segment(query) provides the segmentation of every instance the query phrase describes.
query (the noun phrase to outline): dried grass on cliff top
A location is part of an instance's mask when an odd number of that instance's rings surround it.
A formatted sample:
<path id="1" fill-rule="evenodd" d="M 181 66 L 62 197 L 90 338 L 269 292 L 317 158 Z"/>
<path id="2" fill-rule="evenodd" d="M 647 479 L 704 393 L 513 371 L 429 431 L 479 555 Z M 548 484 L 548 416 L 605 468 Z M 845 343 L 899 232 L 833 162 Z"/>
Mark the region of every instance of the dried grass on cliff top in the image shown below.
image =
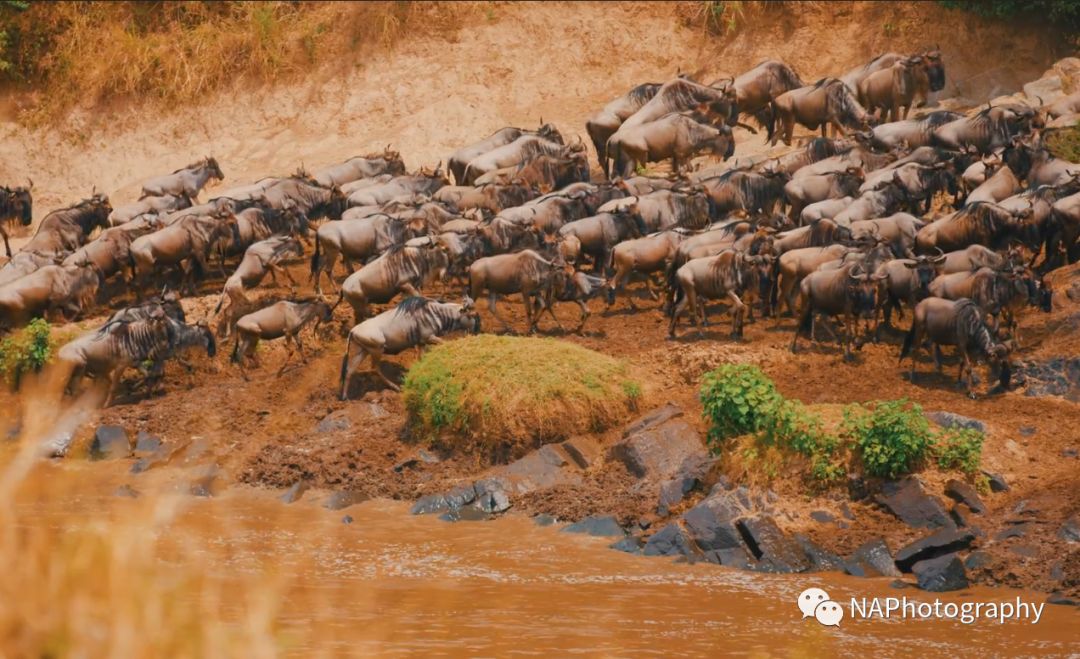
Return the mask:
<path id="1" fill-rule="evenodd" d="M 625 362 L 558 339 L 481 335 L 449 342 L 430 351 L 410 368 L 402 390 L 413 430 L 421 436 L 444 442 L 475 444 L 491 452 L 495 460 L 509 459 L 538 444 L 561 440 L 575 434 L 602 431 L 626 419 L 636 409 L 642 394 L 640 385 L 630 374 Z"/>

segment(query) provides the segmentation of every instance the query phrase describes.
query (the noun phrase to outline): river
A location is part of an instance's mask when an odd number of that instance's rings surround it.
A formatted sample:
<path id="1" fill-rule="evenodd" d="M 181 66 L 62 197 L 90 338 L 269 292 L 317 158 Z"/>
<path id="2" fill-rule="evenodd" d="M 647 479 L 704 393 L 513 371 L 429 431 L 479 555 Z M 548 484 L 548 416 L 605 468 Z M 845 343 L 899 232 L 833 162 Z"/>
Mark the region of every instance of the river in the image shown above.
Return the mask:
<path id="1" fill-rule="evenodd" d="M 635 556 L 605 549 L 610 540 L 564 533 L 513 513 L 495 521 L 446 523 L 433 517 L 411 516 L 405 503 L 385 500 L 368 501 L 334 513 L 321 507 L 323 493 L 311 492 L 288 506 L 266 491 L 235 486 L 210 499 L 175 493 L 187 481 L 171 468 L 130 478 L 123 462 L 110 466 L 70 462 L 47 467 L 43 486 L 17 501 L 19 525 L 68 529 L 105 520 L 135 519 L 154 508 L 153 533 L 162 570 L 199 570 L 220 586 L 224 615 L 240 617 L 251 604 L 252 584 L 264 584 L 277 600 L 275 644 L 286 655 L 620 656 L 641 655 L 717 656 L 938 655 L 1067 654 L 1080 651 L 1080 614 L 1071 607 L 1046 605 L 1039 622 L 979 620 L 970 625 L 944 620 L 853 619 L 847 610 L 850 597 L 904 597 L 932 603 L 935 594 L 890 587 L 890 579 L 859 579 L 836 574 L 770 575 Z M 846 608 L 839 627 L 825 627 L 800 615 L 795 601 L 802 589 L 820 586 Z M 940 596 L 946 602 L 1045 600 L 1045 594 L 982 587 Z M 137 498 L 117 497 L 112 491 L 122 481 L 145 493 Z M 147 497 L 150 488 L 163 493 Z"/>

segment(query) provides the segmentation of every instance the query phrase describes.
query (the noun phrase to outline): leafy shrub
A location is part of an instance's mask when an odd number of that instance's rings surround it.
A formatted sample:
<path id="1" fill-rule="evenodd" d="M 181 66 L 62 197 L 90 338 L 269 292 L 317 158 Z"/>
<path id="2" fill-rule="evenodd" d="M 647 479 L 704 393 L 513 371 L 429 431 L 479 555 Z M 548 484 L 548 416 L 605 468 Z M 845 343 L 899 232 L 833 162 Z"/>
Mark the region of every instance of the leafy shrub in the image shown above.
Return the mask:
<path id="1" fill-rule="evenodd" d="M 974 474 L 978 469 L 980 464 L 982 447 L 985 437 L 983 433 L 977 430 L 968 428 L 959 428 L 943 431 L 938 437 L 935 444 L 935 452 L 939 466 L 944 469 L 956 469 L 967 474 Z"/>
<path id="2" fill-rule="evenodd" d="M 1080 161 L 1080 122 L 1071 127 L 1048 129 L 1045 133 L 1045 141 L 1050 152 L 1057 157 L 1074 162 Z"/>
<path id="3" fill-rule="evenodd" d="M 720 443 L 731 437 L 757 431 L 763 428 L 769 411 L 780 404 L 783 400 L 770 379 L 756 366 L 749 364 L 725 364 L 705 374 L 698 397 L 703 405 L 705 418 L 710 422 L 709 441 L 714 451 L 718 451 Z"/>
<path id="4" fill-rule="evenodd" d="M 0 376 L 4 377 L 13 388 L 17 389 L 24 374 L 40 372 L 51 359 L 54 348 L 49 323 L 41 318 L 33 319 L 23 331 L 0 342 Z"/>
<path id="5" fill-rule="evenodd" d="M 988 18 L 1005 19 L 1016 17 L 1028 17 L 1061 26 L 1075 28 L 1080 27 L 1080 5 L 1073 0 L 941 0 L 941 4 L 946 7 L 966 10 Z"/>
<path id="6" fill-rule="evenodd" d="M 873 476 L 892 478 L 911 472 L 926 456 L 933 444 L 933 435 L 920 406 L 902 399 L 897 401 L 878 402 L 869 410 L 851 405 L 844 410 L 844 434 L 851 438 L 862 460 L 866 473 Z"/>

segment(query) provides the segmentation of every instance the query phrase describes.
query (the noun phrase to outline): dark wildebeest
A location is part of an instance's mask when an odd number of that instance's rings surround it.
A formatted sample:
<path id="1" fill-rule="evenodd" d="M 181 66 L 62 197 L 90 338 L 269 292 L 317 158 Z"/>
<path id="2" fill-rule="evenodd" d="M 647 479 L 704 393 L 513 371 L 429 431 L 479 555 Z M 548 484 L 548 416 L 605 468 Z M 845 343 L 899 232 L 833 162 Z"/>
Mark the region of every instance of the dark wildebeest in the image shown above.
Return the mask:
<path id="1" fill-rule="evenodd" d="M 340 255 L 344 260 L 345 266 L 351 275 L 354 270 L 353 261 L 365 261 L 426 232 L 428 227 L 422 217 L 417 217 L 404 221 L 383 212 L 363 218 L 323 224 L 316 232 L 316 245 L 311 260 L 311 274 L 315 281 L 316 292 L 321 292 L 322 273 L 326 273 L 332 288 L 337 289 L 333 276 L 333 269 Z"/>
<path id="2" fill-rule="evenodd" d="M 920 105 L 925 104 L 929 92 L 941 91 L 945 84 L 945 71 L 941 51 L 937 47 L 909 57 L 920 57 L 925 61 L 927 68 L 926 88 L 918 88 L 916 99 L 920 101 Z M 847 72 L 840 78 L 854 94 L 857 91 L 860 83 L 867 77 L 879 71 L 890 69 L 896 62 L 909 58 L 901 53 L 889 52 L 876 57 L 865 65 L 857 67 Z"/>
<path id="3" fill-rule="evenodd" d="M 911 199 L 904 187 L 894 180 L 890 179 L 874 189 L 863 192 L 853 202 L 831 219 L 841 226 L 849 226 L 855 222 L 877 218 L 894 214 L 903 207 L 911 204 Z"/>
<path id="4" fill-rule="evenodd" d="M 32 222 L 32 196 L 31 192 L 33 185 L 31 180 L 29 187 L 18 187 L 12 188 L 0 186 L 0 236 L 2 236 L 7 257 L 12 257 L 12 252 L 8 241 L 9 236 L 5 228 L 14 221 L 22 226 L 30 226 Z"/>
<path id="5" fill-rule="evenodd" d="M 255 288 L 269 272 L 274 286 L 278 286 L 277 273 L 282 274 L 294 287 L 296 283 L 287 270 L 278 264 L 288 258 L 302 258 L 303 248 L 297 239 L 285 236 L 276 236 L 256 242 L 247 248 L 239 265 L 226 281 L 218 304 L 214 311 L 215 315 L 220 312 L 225 302 L 229 302 L 227 313 L 219 329 L 219 334 L 226 338 L 231 332 L 233 321 L 249 303 L 245 291 Z"/>
<path id="6" fill-rule="evenodd" d="M 116 311 L 109 317 L 107 322 L 121 321 L 130 322 L 156 317 L 163 313 L 167 317 L 182 322 L 186 322 L 186 315 L 176 293 L 171 291 L 163 291 L 161 295 L 136 305 L 127 306 Z"/>
<path id="7" fill-rule="evenodd" d="M 733 155 L 735 146 L 730 127 L 724 125 L 714 126 L 701 122 L 706 118 L 702 115 L 689 115 L 682 113 L 671 113 L 648 123 L 622 129 L 609 140 L 607 147 L 608 156 L 614 159 L 613 173 L 625 177 L 632 176 L 638 166 L 671 158 L 673 171 L 676 176 L 680 173 L 682 166 L 699 152 L 706 150 L 724 160 Z"/>
<path id="8" fill-rule="evenodd" d="M 574 302 L 579 306 L 580 316 L 578 325 L 573 331 L 578 334 L 582 334 L 584 326 L 591 314 L 587 306 L 588 301 L 603 294 L 607 283 L 603 277 L 594 276 L 577 270 L 571 272 L 567 269 L 556 269 L 546 293 L 542 295 L 537 295 L 535 316 L 538 318 L 546 310 L 561 330 L 565 330 L 553 310 L 553 302 Z"/>
<path id="9" fill-rule="evenodd" d="M 509 221 L 502 217 L 496 217 L 489 221 L 480 223 L 476 230 L 476 234 L 480 239 L 486 254 L 501 254 L 524 249 L 536 249 L 540 247 L 542 231 L 529 224 L 521 224 Z"/>
<path id="10" fill-rule="evenodd" d="M 607 266 L 611 249 L 620 242 L 628 239 L 641 237 L 649 232 L 641 218 L 625 210 L 609 213 L 604 213 L 570 222 L 562 226 L 557 232 L 558 238 L 565 239 L 572 236 L 580 242 L 581 252 L 592 257 L 595 272 L 603 271 Z"/>
<path id="11" fill-rule="evenodd" d="M 940 275 L 929 284 L 930 295 L 946 299 L 970 298 L 987 314 L 994 318 L 993 330 L 997 331 L 1001 319 L 1018 346 L 1016 312 L 1026 306 L 1039 307 L 1044 313 L 1052 310 L 1052 294 L 1045 282 L 1036 280 L 1032 272 L 1023 266 L 1014 266 L 1006 270 L 1000 270 L 984 267 L 972 272 L 963 272 Z"/>
<path id="12" fill-rule="evenodd" d="M 142 198 L 138 201 L 115 208 L 110 214 L 108 219 L 111 226 L 118 226 L 141 218 L 154 219 L 179 210 L 190 208 L 192 204 L 191 199 L 184 195 L 167 195 L 159 197 L 155 196 Z"/>
<path id="13" fill-rule="evenodd" d="M 871 144 L 876 148 L 884 150 L 896 148 L 905 144 L 911 149 L 931 145 L 934 129 L 954 121 L 964 119 L 964 115 L 949 111 L 936 111 L 921 117 L 881 124 L 872 128 L 871 133 Z"/>
<path id="14" fill-rule="evenodd" d="M 791 351 L 796 353 L 798 336 L 808 331 L 812 342 L 815 341 L 816 315 L 820 313 L 842 318 L 842 335 L 838 336 L 830 327 L 829 332 L 841 343 L 845 360 L 852 357 L 851 346 L 853 342 L 857 350 L 862 344 L 864 337 L 857 335 L 859 321 L 868 321 L 876 315 L 880 281 L 886 278 L 884 274 L 873 274 L 865 272 L 860 262 L 851 262 L 838 268 L 830 270 L 818 270 L 807 275 L 800 283 L 801 318 L 793 337 Z"/>
<path id="15" fill-rule="evenodd" d="M 597 153 L 598 160 L 601 170 L 605 172 L 609 171 L 607 148 L 608 139 L 616 132 L 623 122 L 635 113 L 650 100 L 654 97 L 662 85 L 658 83 L 645 83 L 635 87 L 623 95 L 610 102 L 586 121 L 586 129 Z"/>
<path id="16" fill-rule="evenodd" d="M 784 187 L 784 194 L 791 207 L 789 216 L 793 218 L 801 218 L 802 210 L 810 204 L 821 201 L 846 197 L 853 197 L 859 193 L 859 188 L 862 183 L 864 174 L 860 167 L 850 167 L 842 171 L 832 172 L 821 175 L 794 179 L 786 183 Z"/>
<path id="17" fill-rule="evenodd" d="M 669 229 L 640 238 L 621 242 L 615 246 L 611 253 L 611 262 L 607 268 L 615 272 L 609 282 L 607 302 L 609 307 L 615 303 L 616 294 L 625 287 L 633 273 L 645 274 L 649 293 L 655 300 L 657 296 L 648 276 L 664 270 L 668 263 L 672 261 L 679 246 L 688 235 L 684 230 Z M 632 296 L 628 296 L 630 308 L 637 309 Z"/>
<path id="18" fill-rule="evenodd" d="M 185 281 L 190 277 L 193 288 L 196 280 L 207 272 L 211 249 L 219 240 L 235 235 L 237 226 L 235 216 L 225 211 L 216 215 L 206 217 L 198 216 L 189 216 L 167 227 L 135 239 L 129 246 L 129 263 L 132 280 L 148 277 L 160 265 L 179 266 L 183 273 Z"/>
<path id="19" fill-rule="evenodd" d="M 733 170 L 715 177 L 701 180 L 701 184 L 712 203 L 712 214 L 722 216 L 733 211 L 740 210 L 750 213 L 772 214 L 785 200 L 784 187 L 791 180 L 791 176 L 784 171 L 767 169 L 760 172 Z"/>
<path id="20" fill-rule="evenodd" d="M 520 293 L 524 304 L 529 334 L 535 331 L 541 311 L 534 309 L 532 297 L 547 295 L 557 271 L 563 268 L 569 276 L 574 269 L 564 264 L 547 260 L 535 251 L 526 250 L 512 254 L 502 254 L 478 259 L 468 267 L 470 296 L 475 300 L 487 293 L 488 309 L 507 331 L 511 329 L 506 320 L 499 315 L 496 307 L 498 296 Z"/>
<path id="21" fill-rule="evenodd" d="M 791 144 L 795 123 L 799 123 L 811 130 L 821 127 L 822 137 L 826 137 L 826 127 L 831 124 L 837 133 L 843 135 L 849 130 L 869 131 L 870 127 L 869 116 L 844 83 L 835 78 L 823 78 L 816 83 L 786 92 L 772 101 L 771 106 L 772 117 L 768 129 L 768 138 L 771 145 L 782 139 L 785 144 Z M 774 125 L 779 121 L 779 129 Z"/>
<path id="22" fill-rule="evenodd" d="M 732 85 L 735 90 L 738 109 L 744 115 L 753 116 L 763 129 L 770 124 L 770 104 L 778 96 L 793 89 L 803 87 L 804 83 L 788 65 L 778 60 L 767 60 L 734 78 Z"/>
<path id="23" fill-rule="evenodd" d="M 873 72 L 861 80 L 857 87 L 858 100 L 868 112 L 875 113 L 878 109 L 882 110 L 881 118 L 896 121 L 905 120 L 916 100 L 921 94 L 924 98 L 929 89 L 929 68 L 928 61 L 920 55 L 897 60 L 891 67 Z"/>
<path id="24" fill-rule="evenodd" d="M 965 370 L 968 374 L 967 391 L 970 397 L 975 399 L 972 358 L 982 359 L 999 368 L 999 382 L 1003 389 L 1007 389 L 1010 382 L 1010 368 L 1008 363 L 1009 347 L 996 341 L 983 318 L 983 311 L 971 299 L 947 300 L 935 297 L 929 297 L 916 304 L 912 326 L 905 338 L 900 355 L 900 362 L 910 354 L 912 359 L 910 380 L 914 381 L 916 355 L 927 337 L 932 344 L 936 370 L 941 371 L 940 345 L 953 345 L 957 347 L 961 360 L 958 382 L 962 382 Z"/>
<path id="25" fill-rule="evenodd" d="M 35 251 L 41 253 L 60 254 L 73 251 L 85 244 L 91 232 L 96 228 L 108 228 L 108 216 L 112 209 L 107 196 L 97 193 L 90 198 L 70 207 L 50 212 L 40 223 L 35 235 L 21 248 L 26 251 Z"/>
<path id="26" fill-rule="evenodd" d="M 1025 113 L 1014 110 L 1008 106 L 992 106 L 988 106 L 974 115 L 953 121 L 940 126 L 933 131 L 932 144 L 959 151 L 968 146 L 975 148 L 979 153 L 988 154 L 998 148 L 1008 145 L 1026 118 Z"/>
<path id="27" fill-rule="evenodd" d="M 397 176 L 386 183 L 359 189 L 347 196 L 347 206 L 351 207 L 362 206 L 374 206 L 387 203 L 396 198 L 420 195 L 430 196 L 438 190 L 449 183 L 442 173 L 441 168 L 437 167 L 432 173 L 422 172 L 418 174 Z"/>
<path id="28" fill-rule="evenodd" d="M 588 182 L 590 178 L 587 155 L 583 150 L 565 156 L 542 154 L 527 162 L 490 172 L 479 177 L 474 181 L 474 185 L 481 186 L 490 183 L 498 183 L 504 185 L 514 184 L 537 189 L 542 195 L 578 182 Z"/>
<path id="29" fill-rule="evenodd" d="M 511 143 L 523 136 L 528 135 L 537 136 L 549 141 L 559 144 L 563 144 L 563 138 L 557 129 L 551 124 L 543 124 L 541 118 L 541 127 L 535 131 L 531 131 L 514 127 L 506 127 L 498 130 L 488 137 L 476 143 L 460 148 L 451 155 L 448 160 L 448 171 L 452 174 L 457 185 L 465 185 L 465 169 L 472 160 L 493 150 Z"/>
<path id="30" fill-rule="evenodd" d="M 932 165 L 925 165 L 918 163 L 908 163 L 898 167 L 882 170 L 883 176 L 874 183 L 866 182 L 860 187 L 860 192 L 872 191 L 887 183 L 891 183 L 902 189 L 906 197 L 908 209 L 913 213 L 929 213 L 935 196 L 941 191 L 955 198 L 958 188 L 955 172 L 950 162 L 943 162 Z"/>
<path id="31" fill-rule="evenodd" d="M 371 356 L 373 373 L 394 391 L 400 391 L 400 387 L 389 379 L 381 370 L 381 360 L 386 355 L 394 355 L 414 347 L 419 352 L 424 346 L 442 343 L 441 336 L 456 330 L 464 330 L 475 334 L 480 331 L 480 319 L 475 310 L 473 300 L 467 297 L 460 303 L 446 303 L 418 296 L 405 299 L 393 309 L 388 310 L 353 327 L 348 336 L 345 353 L 342 360 L 340 383 L 340 400 L 347 400 L 349 381 L 367 357 Z M 355 344 L 358 353 L 350 360 L 350 353 Z"/>
<path id="32" fill-rule="evenodd" d="M 480 177 L 494 171 L 527 163 L 541 155 L 568 157 L 585 149 L 584 144 L 579 143 L 567 145 L 547 139 L 539 135 L 523 134 L 514 141 L 491 150 L 472 159 L 466 167 L 459 185 L 473 185 Z"/>
<path id="33" fill-rule="evenodd" d="M 891 318 L 894 308 L 902 313 L 902 304 L 906 303 L 911 309 L 921 300 L 931 295 L 929 285 L 939 274 L 946 258 L 946 254 L 940 253 L 936 256 L 921 255 L 911 259 L 894 259 L 886 262 L 878 268 L 877 273 L 886 275 L 885 282 L 886 298 L 879 301 L 883 308 L 883 327 L 891 327 Z"/>
<path id="34" fill-rule="evenodd" d="M 405 245 L 393 247 L 349 276 L 342 284 L 339 298 L 334 307 L 343 300 L 352 307 L 356 324 L 362 322 L 368 315 L 369 304 L 386 304 L 399 294 L 410 296 L 419 295 L 422 288 L 443 278 L 449 266 L 449 257 L 441 245 L 433 244 L 428 246 L 417 246 Z"/>
<path id="35" fill-rule="evenodd" d="M 198 200 L 198 196 L 202 189 L 211 178 L 221 181 L 224 176 L 216 160 L 212 157 L 207 157 L 202 160 L 175 171 L 171 174 L 150 179 L 143 184 L 140 199 L 147 197 L 171 195 L 178 196 L 185 195 L 194 202 Z"/>
<path id="36" fill-rule="evenodd" d="M 973 244 L 980 244 L 996 249 L 1002 247 L 1017 234 L 1020 222 L 1031 214 L 1031 208 L 1015 211 L 1011 211 L 991 202 L 976 202 L 924 226 L 916 235 L 916 253 L 928 253 L 935 247 L 948 251 L 963 249 Z"/>
<path id="37" fill-rule="evenodd" d="M 674 337 L 679 317 L 687 306 L 694 323 L 700 334 L 702 326 L 708 326 L 706 306 L 708 300 L 728 298 L 732 303 L 732 337 L 741 337 L 743 333 L 743 315 L 747 306 L 740 297 L 757 292 L 765 284 L 772 269 L 773 255 L 750 255 L 734 250 L 727 250 L 715 256 L 694 259 L 681 266 L 674 275 L 677 288 L 669 313 L 670 318 L 669 337 Z"/>
<path id="38" fill-rule="evenodd" d="M 794 293 L 802 279 L 819 268 L 822 264 L 841 259 L 854 248 L 838 243 L 825 246 L 802 247 L 783 251 L 778 260 L 776 290 L 779 303 L 774 305 L 775 315 L 779 316 L 781 312 L 780 303 L 786 305 L 788 312 L 795 316 L 795 306 Z"/>
<path id="39" fill-rule="evenodd" d="M 100 275 L 91 264 L 70 265 L 46 265 L 0 288 L 0 328 L 11 328 L 21 326 L 38 316 L 48 317 L 51 311 L 58 310 L 65 320 L 73 319 L 92 305 L 100 282 Z"/>
<path id="40" fill-rule="evenodd" d="M 347 207 L 346 197 L 337 186 L 324 187 L 296 177 L 291 177 L 279 181 L 262 192 L 260 202 L 263 205 L 279 211 L 290 208 L 310 220 L 325 218 L 338 221 Z"/>
<path id="41" fill-rule="evenodd" d="M 254 243 L 275 236 L 294 236 L 305 237 L 308 232 L 307 218 L 292 205 L 283 210 L 264 207 L 252 207 L 235 214 L 237 228 L 227 245 L 219 245 L 221 255 L 241 253 Z"/>
<path id="42" fill-rule="evenodd" d="M 300 331 L 312 320 L 316 320 L 316 326 L 322 322 L 329 322 L 332 318 L 332 309 L 322 298 L 297 301 L 280 301 L 244 316 L 237 321 L 235 326 L 236 336 L 231 357 L 232 362 L 239 364 L 242 376 L 246 382 L 248 378 L 245 366 L 249 361 L 258 367 L 256 349 L 260 340 L 273 340 L 284 337 L 287 353 L 286 358 L 278 372 L 278 377 L 284 372 L 292 355 L 292 343 L 296 346 L 304 363 L 308 362 L 299 337 Z"/>
<path id="43" fill-rule="evenodd" d="M 710 216 L 709 200 L 703 191 L 693 190 L 688 192 L 672 190 L 659 190 L 645 195 L 612 200 L 599 208 L 599 213 L 610 212 L 621 209 L 638 216 L 643 222 L 648 231 L 661 231 L 677 227 L 695 230 L 703 229 L 709 224 Z"/>
<path id="44" fill-rule="evenodd" d="M 314 174 L 313 179 L 321 186 L 328 188 L 341 185 L 364 178 L 370 178 L 384 174 L 400 175 L 405 173 L 405 167 L 399 152 L 390 150 L 389 144 L 382 153 L 373 153 L 362 156 L 352 157 L 341 163 L 330 166 Z"/>

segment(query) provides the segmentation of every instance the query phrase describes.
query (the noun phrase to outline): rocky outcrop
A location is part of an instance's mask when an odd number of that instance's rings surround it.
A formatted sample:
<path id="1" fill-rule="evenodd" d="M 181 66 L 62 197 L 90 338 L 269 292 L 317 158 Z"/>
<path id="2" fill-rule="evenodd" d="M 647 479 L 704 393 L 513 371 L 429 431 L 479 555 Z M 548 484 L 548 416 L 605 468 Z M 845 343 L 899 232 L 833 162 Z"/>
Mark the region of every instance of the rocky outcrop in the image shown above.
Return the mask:
<path id="1" fill-rule="evenodd" d="M 101 425 L 96 429 L 89 448 L 89 457 L 93 460 L 124 458 L 131 454 L 131 447 L 128 435 L 124 428 L 114 425 Z"/>
<path id="2" fill-rule="evenodd" d="M 897 568 L 891 552 L 883 539 L 879 538 L 865 543 L 855 550 L 845 563 L 844 569 L 846 573 L 860 577 L 893 576 L 900 576 L 900 572 Z"/>
<path id="3" fill-rule="evenodd" d="M 883 483 L 881 493 L 876 496 L 876 501 L 885 509 L 910 526 L 924 528 L 935 528 L 948 527 L 953 525 L 939 499 L 926 493 L 920 479 L 910 476 L 898 481 Z"/>
<path id="4" fill-rule="evenodd" d="M 580 533 L 593 536 L 608 537 L 622 537 L 626 535 L 625 530 L 620 526 L 615 518 L 611 516 L 591 516 L 583 519 L 562 529 L 563 532 L 572 533 Z"/>
<path id="5" fill-rule="evenodd" d="M 986 507 L 972 486 L 962 481 L 951 479 L 946 484 L 944 491 L 945 495 L 960 503 L 964 504 L 971 512 L 980 515 L 986 513 Z"/>
<path id="6" fill-rule="evenodd" d="M 917 562 L 912 567 L 912 571 L 916 575 L 918 586 L 923 590 L 935 592 L 945 592 L 966 588 L 969 584 L 963 562 L 955 553 Z"/>
<path id="7" fill-rule="evenodd" d="M 914 565 L 918 562 L 957 552 L 968 548 L 976 537 L 971 531 L 952 529 L 943 529 L 937 532 L 904 546 L 896 553 L 895 564 L 902 572 L 911 572 Z"/>

